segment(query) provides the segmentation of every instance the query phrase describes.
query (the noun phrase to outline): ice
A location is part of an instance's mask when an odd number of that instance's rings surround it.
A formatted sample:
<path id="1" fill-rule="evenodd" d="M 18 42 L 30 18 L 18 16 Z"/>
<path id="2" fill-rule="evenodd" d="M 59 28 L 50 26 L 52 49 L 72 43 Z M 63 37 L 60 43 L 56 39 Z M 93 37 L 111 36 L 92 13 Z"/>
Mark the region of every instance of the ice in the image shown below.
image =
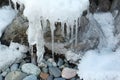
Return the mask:
<path id="1" fill-rule="evenodd" d="M 0 8 L 0 36 L 1 38 L 2 34 L 6 28 L 12 21 L 15 17 L 16 16 L 16 12 L 9 6 L 2 6 L 4 7 Z"/>
<path id="2" fill-rule="evenodd" d="M 52 42 L 52 56 L 54 59 L 54 36 L 55 24 L 53 23 L 51 23 L 50 30 L 51 28 L 51 32 Z"/>
<path id="3" fill-rule="evenodd" d="M 98 48 L 100 49 L 91 50 L 87 51 L 84 56 L 80 62 L 79 66 L 78 64 L 79 72 L 78 70 L 78 75 L 85 80 L 120 80 L 120 53 L 119 55 L 120 50 L 119 48 L 116 50 L 115 51 L 113 50 L 117 44 L 119 40 L 118 39 L 118 38 L 113 35 L 114 26 L 114 22 L 113 17 L 111 13 L 107 12 L 108 13 L 96 13 L 95 12 L 94 17 L 96 20 L 100 25 L 106 40 L 105 46 Z M 102 44 L 104 43 L 101 43 L 98 45 Z"/>
<path id="4" fill-rule="evenodd" d="M 62 23 L 62 24 L 66 23 L 68 26 L 67 25 L 67 32 L 68 34 L 67 35 L 69 39 L 70 29 L 69 31 L 70 27 L 68 27 L 70 25 L 75 25 L 70 23 L 74 23 L 74 20 L 78 21 L 76 20 L 80 17 L 81 17 L 82 14 L 84 10 L 87 10 L 89 6 L 89 0 L 56 0 L 58 1 L 54 0 L 28 0 L 30 1 L 24 0 L 12 0 L 16 7 L 16 2 L 21 4 L 22 6 L 22 3 L 25 7 L 24 12 L 23 11 L 24 16 L 26 16 L 29 21 L 28 36 L 28 41 L 30 45 L 34 45 L 35 44 L 39 46 L 36 46 L 40 48 L 38 48 L 37 49 L 37 54 L 39 61 L 38 59 L 38 63 L 40 63 L 42 59 L 42 57 L 44 53 L 44 43 L 43 32 L 44 34 L 43 29 L 44 26 L 45 28 L 44 24 L 42 27 L 40 21 L 44 21 L 49 20 L 51 25 L 50 27 L 51 27 L 52 44 L 52 54 L 54 51 L 54 28 L 53 30 L 55 22 L 59 22 L 58 21 Z M 40 52 L 38 49 L 42 50 Z M 39 35 L 37 34 L 40 33 Z M 39 36 L 39 41 L 38 39 Z"/>

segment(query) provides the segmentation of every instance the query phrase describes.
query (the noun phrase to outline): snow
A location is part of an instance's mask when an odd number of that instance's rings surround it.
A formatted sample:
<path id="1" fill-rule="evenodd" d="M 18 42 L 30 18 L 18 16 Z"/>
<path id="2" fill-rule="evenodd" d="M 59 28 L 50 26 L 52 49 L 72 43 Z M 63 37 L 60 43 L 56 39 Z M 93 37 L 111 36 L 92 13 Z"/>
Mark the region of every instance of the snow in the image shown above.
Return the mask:
<path id="1" fill-rule="evenodd" d="M 79 73 L 78 73 L 80 77 L 84 79 L 85 80 L 120 80 L 120 55 L 115 52 L 110 52 L 104 51 L 100 53 L 96 50 L 92 50 L 85 53 L 87 54 L 82 58 L 82 60 L 79 65 Z"/>
<path id="2" fill-rule="evenodd" d="M 15 17 L 16 16 L 16 12 L 9 6 L 5 6 L 1 8 L 0 9 L 0 37 L 1 37 L 3 32 L 5 29 L 12 21 Z"/>
<path id="3" fill-rule="evenodd" d="M 24 57 L 25 54 L 23 53 L 25 53 L 29 50 L 28 49 L 26 46 L 18 44 L 19 43 L 13 43 L 12 41 L 9 47 L 4 45 L 0 44 L 0 72 L 1 70 L 6 68 L 12 64 L 17 62 Z"/>
<path id="4" fill-rule="evenodd" d="M 43 57 L 44 51 L 45 53 L 44 48 L 43 28 L 47 25 L 44 25 L 42 27 L 40 20 L 44 21 L 43 25 L 44 24 L 45 24 L 47 19 L 50 21 L 51 32 L 52 40 L 52 54 L 54 54 L 54 34 L 55 26 L 55 22 L 59 22 L 58 21 L 62 23 L 62 24 L 66 23 L 67 25 L 67 31 L 68 35 L 66 36 L 69 36 L 70 32 L 69 33 L 70 27 L 71 26 L 75 25 L 74 24 L 75 19 L 77 21 L 79 17 L 81 17 L 82 14 L 84 10 L 87 10 L 89 6 L 89 0 L 56 0 L 58 1 L 54 0 L 28 0 L 30 1 L 24 0 L 12 0 L 16 7 L 16 1 L 18 4 L 19 2 L 21 6 L 24 5 L 25 7 L 23 14 L 27 17 L 29 21 L 28 36 L 28 41 L 30 45 L 32 45 L 36 44 L 37 48 L 37 56 L 38 58 L 37 62 L 40 63 Z M 76 32 L 76 45 L 77 43 L 77 30 Z M 76 31 L 78 27 L 77 26 L 76 24 Z M 64 28 L 64 26 L 61 27 Z"/>
<path id="5" fill-rule="evenodd" d="M 96 13 L 95 12 L 94 17 L 96 20 L 101 26 L 103 32 L 105 36 L 106 40 L 107 41 L 105 45 L 107 46 L 99 47 L 99 49 L 91 50 L 87 51 L 84 56 L 80 62 L 79 66 L 78 64 L 79 72 L 78 70 L 78 75 L 85 80 L 120 80 L 120 53 L 119 55 L 120 50 L 119 48 L 114 52 L 113 50 L 117 44 L 118 40 L 118 38 L 113 35 L 114 25 L 113 26 L 114 22 L 113 17 L 111 13 Z"/>

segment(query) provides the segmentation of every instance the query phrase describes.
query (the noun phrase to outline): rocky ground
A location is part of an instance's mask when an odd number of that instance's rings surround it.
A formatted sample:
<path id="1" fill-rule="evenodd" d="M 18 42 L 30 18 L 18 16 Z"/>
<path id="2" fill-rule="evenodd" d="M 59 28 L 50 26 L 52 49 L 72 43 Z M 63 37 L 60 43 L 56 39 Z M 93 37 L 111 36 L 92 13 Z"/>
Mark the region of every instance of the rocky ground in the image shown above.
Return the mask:
<path id="1" fill-rule="evenodd" d="M 13 64 L 8 68 L 2 71 L 0 75 L 0 80 L 67 80 L 65 79 L 70 80 L 79 80 L 78 76 L 77 75 L 77 66 L 74 64 L 69 63 L 65 58 L 63 55 L 55 55 L 55 62 L 50 56 L 52 55 L 48 54 L 45 54 L 43 62 L 39 67 L 31 63 L 30 62 L 30 55 L 29 55 L 25 58 L 23 60 L 22 59 L 20 63 L 15 63 Z"/>
<path id="2" fill-rule="evenodd" d="M 64 53 L 66 53 L 66 52 L 69 47 L 69 45 L 65 45 L 64 49 L 56 49 L 56 53 L 58 53 L 59 54 L 55 54 L 55 60 L 53 60 L 51 52 L 50 46 L 46 44 L 46 51 L 41 65 L 37 66 L 31 63 L 31 57 L 29 53 L 26 53 L 27 57 L 23 58 L 20 62 L 12 64 L 9 68 L 5 69 L 0 72 L 0 80 L 80 80 L 80 79 L 77 75 L 77 66 L 75 62 L 74 64 L 74 60 L 72 63 L 66 58 Z M 4 34 L 2 38 L 1 39 L 1 43 L 7 45 L 9 45 L 10 41 L 17 42 L 24 45 L 28 46 L 27 39 L 26 30 L 28 26 L 28 21 L 21 16 L 17 15 L 19 16 L 8 26 L 12 26 L 6 29 Z M 120 9 L 120 0 L 90 0 L 90 11 L 91 13 L 100 12 L 110 12 L 116 17 L 115 19 L 116 27 L 115 34 L 120 33 L 120 23 L 119 25 L 120 17 L 119 11 Z M 80 42 L 77 47 L 77 50 L 83 52 L 87 50 L 92 49 L 96 47 L 98 42 L 98 36 L 93 38 L 93 34 L 91 39 L 85 41 L 87 42 L 83 43 L 81 39 Z M 81 26 L 79 32 L 81 34 L 83 34 L 79 36 L 82 37 L 84 36 L 84 31 L 85 31 L 89 28 L 85 27 L 90 22 L 86 17 L 84 12 L 84 14 L 81 19 Z M 62 43 L 64 42 L 64 40 L 60 35 L 56 35 L 56 42 L 58 41 Z M 0 6 L 2 6 L 8 4 L 8 1 L 6 0 L 1 0 L 0 2 Z M 46 41 L 50 42 L 50 36 L 47 35 L 50 33 L 46 33 L 47 36 L 45 36 L 46 40 Z M 62 52 L 59 50 L 63 50 L 62 54 L 58 52 Z M 92 44 L 94 45 L 92 46 L 88 46 Z M 115 11 L 118 10 L 118 13 Z M 96 26 L 97 24 L 93 25 Z M 82 38 L 83 40 L 85 39 L 83 38 Z M 77 46 L 73 47 L 76 48 L 76 47 Z M 57 32 L 60 30 L 56 31 Z"/>

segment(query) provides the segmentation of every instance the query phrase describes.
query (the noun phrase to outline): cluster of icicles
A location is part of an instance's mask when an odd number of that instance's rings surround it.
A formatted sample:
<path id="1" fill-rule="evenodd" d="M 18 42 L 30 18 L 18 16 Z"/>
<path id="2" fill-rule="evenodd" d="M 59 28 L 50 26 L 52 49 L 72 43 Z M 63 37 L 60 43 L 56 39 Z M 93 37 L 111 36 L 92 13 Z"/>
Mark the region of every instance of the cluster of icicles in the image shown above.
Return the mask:
<path id="1" fill-rule="evenodd" d="M 24 10 L 23 15 L 26 16 L 29 22 L 29 27 L 27 31 L 28 37 L 28 41 L 30 45 L 32 45 L 36 44 L 37 50 L 37 60 L 38 64 L 40 63 L 43 58 L 43 55 L 45 51 L 44 48 L 44 43 L 45 45 L 43 34 L 44 36 L 44 29 L 48 28 L 47 27 L 47 20 L 51 21 L 50 22 L 50 26 L 52 39 L 52 55 L 54 52 L 54 34 L 55 26 L 55 22 L 61 22 L 61 26 L 63 38 L 65 36 L 64 33 L 64 25 L 66 22 L 67 28 L 67 35 L 68 37 L 70 33 L 71 34 L 71 38 L 73 38 L 73 30 L 75 26 L 75 44 L 77 44 L 77 40 L 78 28 L 78 21 L 82 14 L 84 10 L 87 10 L 89 6 L 89 0 L 56 0 L 58 1 L 54 0 L 12 0 L 12 1 L 14 4 L 15 10 L 17 10 L 16 5 L 16 3 L 20 4 L 20 8 L 25 7 Z M 71 33 L 70 31 L 71 28 Z"/>

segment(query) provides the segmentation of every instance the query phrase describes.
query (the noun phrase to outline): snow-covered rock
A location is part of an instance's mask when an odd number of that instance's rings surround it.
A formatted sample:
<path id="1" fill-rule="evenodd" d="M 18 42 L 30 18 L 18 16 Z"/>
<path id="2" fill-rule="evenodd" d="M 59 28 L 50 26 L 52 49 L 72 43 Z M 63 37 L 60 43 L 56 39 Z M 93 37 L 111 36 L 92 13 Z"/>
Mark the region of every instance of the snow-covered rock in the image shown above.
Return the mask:
<path id="1" fill-rule="evenodd" d="M 24 57 L 25 53 L 24 55 L 25 51 L 27 51 L 25 46 L 19 44 L 19 45 L 16 43 L 11 43 L 9 47 L 8 47 L 4 45 L 0 44 L 0 71 L 4 68 L 6 68 L 12 64 L 18 62 L 20 61 L 18 60 L 20 60 Z"/>

